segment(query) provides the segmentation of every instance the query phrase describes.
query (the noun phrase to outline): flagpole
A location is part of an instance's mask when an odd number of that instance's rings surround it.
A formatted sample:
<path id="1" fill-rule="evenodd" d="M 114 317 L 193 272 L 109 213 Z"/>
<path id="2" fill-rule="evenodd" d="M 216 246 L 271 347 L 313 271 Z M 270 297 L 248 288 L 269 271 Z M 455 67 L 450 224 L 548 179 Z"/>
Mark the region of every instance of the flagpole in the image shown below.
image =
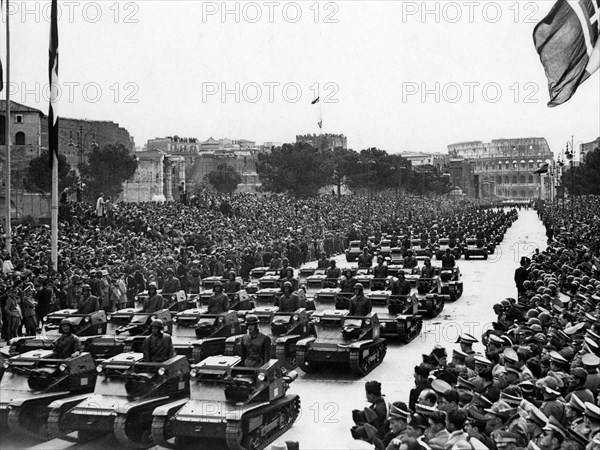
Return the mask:
<path id="1" fill-rule="evenodd" d="M 58 135 L 59 121 L 57 108 L 58 93 L 57 95 L 58 83 L 58 37 L 57 0 L 52 0 L 51 17 L 49 63 L 50 100 L 49 115 L 49 151 L 51 160 L 52 174 L 51 222 L 51 258 L 53 269 L 58 270 Z"/>
<path id="2" fill-rule="evenodd" d="M 11 135 L 10 130 L 11 120 L 10 87 L 9 89 L 10 79 L 10 43 L 9 22 L 10 18 L 9 9 L 9 0 L 6 0 L 6 83 L 5 87 L 6 97 L 6 108 L 5 135 L 6 157 L 5 161 L 6 167 L 6 176 L 5 180 L 6 186 L 5 203 L 6 207 L 5 224 L 5 248 L 8 255 L 11 255 L 12 246 L 11 243 L 11 236 L 12 232 L 11 227 L 11 148 Z"/>

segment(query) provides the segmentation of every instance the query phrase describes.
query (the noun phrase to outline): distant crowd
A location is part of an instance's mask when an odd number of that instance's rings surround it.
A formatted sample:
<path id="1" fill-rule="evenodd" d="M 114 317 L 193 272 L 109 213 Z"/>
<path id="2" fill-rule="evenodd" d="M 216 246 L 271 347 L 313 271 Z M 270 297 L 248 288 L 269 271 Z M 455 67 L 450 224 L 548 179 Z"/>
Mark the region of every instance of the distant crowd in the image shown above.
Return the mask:
<path id="1" fill-rule="evenodd" d="M 497 318 L 492 329 L 481 336 L 461 335 L 453 349 L 436 345 L 414 369 L 415 386 L 404 400 L 388 404 L 383 396 L 386 387 L 375 381 L 368 382 L 365 387 L 371 407 L 354 411 L 353 437 L 372 443 L 375 449 L 396 450 L 497 450 L 529 449 L 534 450 L 592 450 L 600 447 L 600 196 L 574 198 L 573 208 L 556 204 L 538 205 L 538 214 L 548 230 L 549 243 L 547 249 L 522 259 L 514 280 L 518 294 L 517 298 L 498 299 L 493 308 Z"/>

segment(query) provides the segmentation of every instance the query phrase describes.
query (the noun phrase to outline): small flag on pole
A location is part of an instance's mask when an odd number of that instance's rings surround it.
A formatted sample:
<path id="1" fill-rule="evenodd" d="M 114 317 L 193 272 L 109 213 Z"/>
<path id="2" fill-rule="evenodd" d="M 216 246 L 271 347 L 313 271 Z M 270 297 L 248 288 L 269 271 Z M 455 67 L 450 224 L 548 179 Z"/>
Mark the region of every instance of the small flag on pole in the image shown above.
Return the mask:
<path id="1" fill-rule="evenodd" d="M 319 128 L 322 129 L 322 118 L 318 123 Z"/>
<path id="2" fill-rule="evenodd" d="M 538 170 L 534 171 L 534 174 L 541 174 L 548 173 L 549 164 L 547 163 L 546 163 L 541 166 L 540 167 Z"/>
<path id="3" fill-rule="evenodd" d="M 57 8 L 57 0 L 52 0 L 51 7 L 51 23 L 50 34 L 49 57 L 49 73 L 50 95 L 48 121 L 49 139 L 49 147 L 50 167 L 52 167 L 54 155 L 58 159 L 58 114 L 57 110 L 58 88 L 58 72 L 59 68 L 58 37 Z"/>
<path id="4" fill-rule="evenodd" d="M 313 105 L 319 102 L 320 100 L 320 96 L 319 96 L 310 103 Z"/>
<path id="5" fill-rule="evenodd" d="M 550 97 L 549 107 L 557 106 L 569 100 L 583 82 L 598 69 L 600 62 L 600 48 L 598 44 L 598 37 L 600 33 L 600 23 L 599 18 L 600 0 L 557 0 L 549 13 L 534 29 L 533 38 L 536 50 L 539 55 L 547 77 Z"/>

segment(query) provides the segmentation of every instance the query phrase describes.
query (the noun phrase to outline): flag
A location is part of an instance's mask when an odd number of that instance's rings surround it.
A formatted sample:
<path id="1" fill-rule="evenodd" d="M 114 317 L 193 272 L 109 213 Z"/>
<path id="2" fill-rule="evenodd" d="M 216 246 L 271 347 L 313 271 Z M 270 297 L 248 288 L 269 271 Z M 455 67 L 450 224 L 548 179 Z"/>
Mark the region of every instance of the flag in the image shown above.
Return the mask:
<path id="1" fill-rule="evenodd" d="M 59 68 L 58 39 L 57 6 L 57 0 L 52 0 L 51 9 L 50 46 L 49 47 L 49 73 L 50 95 L 48 121 L 49 147 L 50 167 L 52 167 L 54 155 L 58 159 L 58 114 L 57 110 L 58 88 L 58 72 Z"/>
<path id="2" fill-rule="evenodd" d="M 0 92 L 2 91 L 4 86 L 3 83 L 3 68 L 1 58 L 0 61 Z M 4 4 L 3 0 L 0 0 L 0 22 L 2 21 L 1 18 L 2 18 L 3 8 L 4 7 L 3 2 Z"/>
<path id="3" fill-rule="evenodd" d="M 541 174 L 548 173 L 549 164 L 547 163 L 546 163 L 541 166 L 540 167 L 538 170 L 534 171 L 534 174 Z"/>
<path id="4" fill-rule="evenodd" d="M 318 123 L 319 128 L 322 129 L 322 121 L 321 119 Z"/>
<path id="5" fill-rule="evenodd" d="M 581 84 L 593 73 L 597 70 L 600 63 L 598 36 L 600 32 L 599 18 L 600 0 L 557 0 L 549 13 L 534 29 L 533 36 L 535 47 L 544 68 L 548 82 L 550 98 L 549 107 L 557 106 L 569 100 Z"/>
<path id="6" fill-rule="evenodd" d="M 320 100 L 320 96 L 318 96 L 318 97 L 310 103 L 313 105 L 319 102 Z"/>

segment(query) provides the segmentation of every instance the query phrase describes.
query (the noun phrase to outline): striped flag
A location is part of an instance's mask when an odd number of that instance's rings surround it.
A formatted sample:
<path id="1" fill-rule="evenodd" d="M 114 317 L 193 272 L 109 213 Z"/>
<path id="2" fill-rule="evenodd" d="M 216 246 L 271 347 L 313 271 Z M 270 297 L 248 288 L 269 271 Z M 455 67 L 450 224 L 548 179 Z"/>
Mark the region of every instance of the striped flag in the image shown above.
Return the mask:
<path id="1" fill-rule="evenodd" d="M 597 70 L 600 64 L 600 49 L 598 43 L 598 37 L 600 33 L 600 23 L 599 18 L 600 0 L 557 0 L 549 13 L 535 28 L 533 34 L 534 43 L 545 71 L 548 82 L 550 98 L 549 107 L 557 106 L 569 100 L 581 84 L 593 73 Z"/>
<path id="2" fill-rule="evenodd" d="M 4 79 L 2 62 L 0 58 L 0 92 L 2 91 L 4 87 L 3 80 Z M 2 17 L 4 6 L 4 1 L 0 0 L 0 23 L 3 22 Z"/>
<path id="3" fill-rule="evenodd" d="M 58 88 L 58 80 L 59 60 L 58 47 L 59 43 L 58 38 L 57 7 L 57 0 L 52 0 L 51 9 L 51 23 L 50 34 L 49 57 L 49 73 L 50 95 L 48 121 L 49 145 L 50 167 L 52 167 L 54 155 L 58 159 L 58 114 L 57 110 Z"/>
<path id="4" fill-rule="evenodd" d="M 541 174 L 548 173 L 549 165 L 550 164 L 546 163 L 541 166 L 540 166 L 538 170 L 534 171 L 534 174 Z"/>
<path id="5" fill-rule="evenodd" d="M 312 101 L 311 104 L 313 105 L 319 102 L 320 100 L 320 96 L 316 96 L 318 97 Z"/>

